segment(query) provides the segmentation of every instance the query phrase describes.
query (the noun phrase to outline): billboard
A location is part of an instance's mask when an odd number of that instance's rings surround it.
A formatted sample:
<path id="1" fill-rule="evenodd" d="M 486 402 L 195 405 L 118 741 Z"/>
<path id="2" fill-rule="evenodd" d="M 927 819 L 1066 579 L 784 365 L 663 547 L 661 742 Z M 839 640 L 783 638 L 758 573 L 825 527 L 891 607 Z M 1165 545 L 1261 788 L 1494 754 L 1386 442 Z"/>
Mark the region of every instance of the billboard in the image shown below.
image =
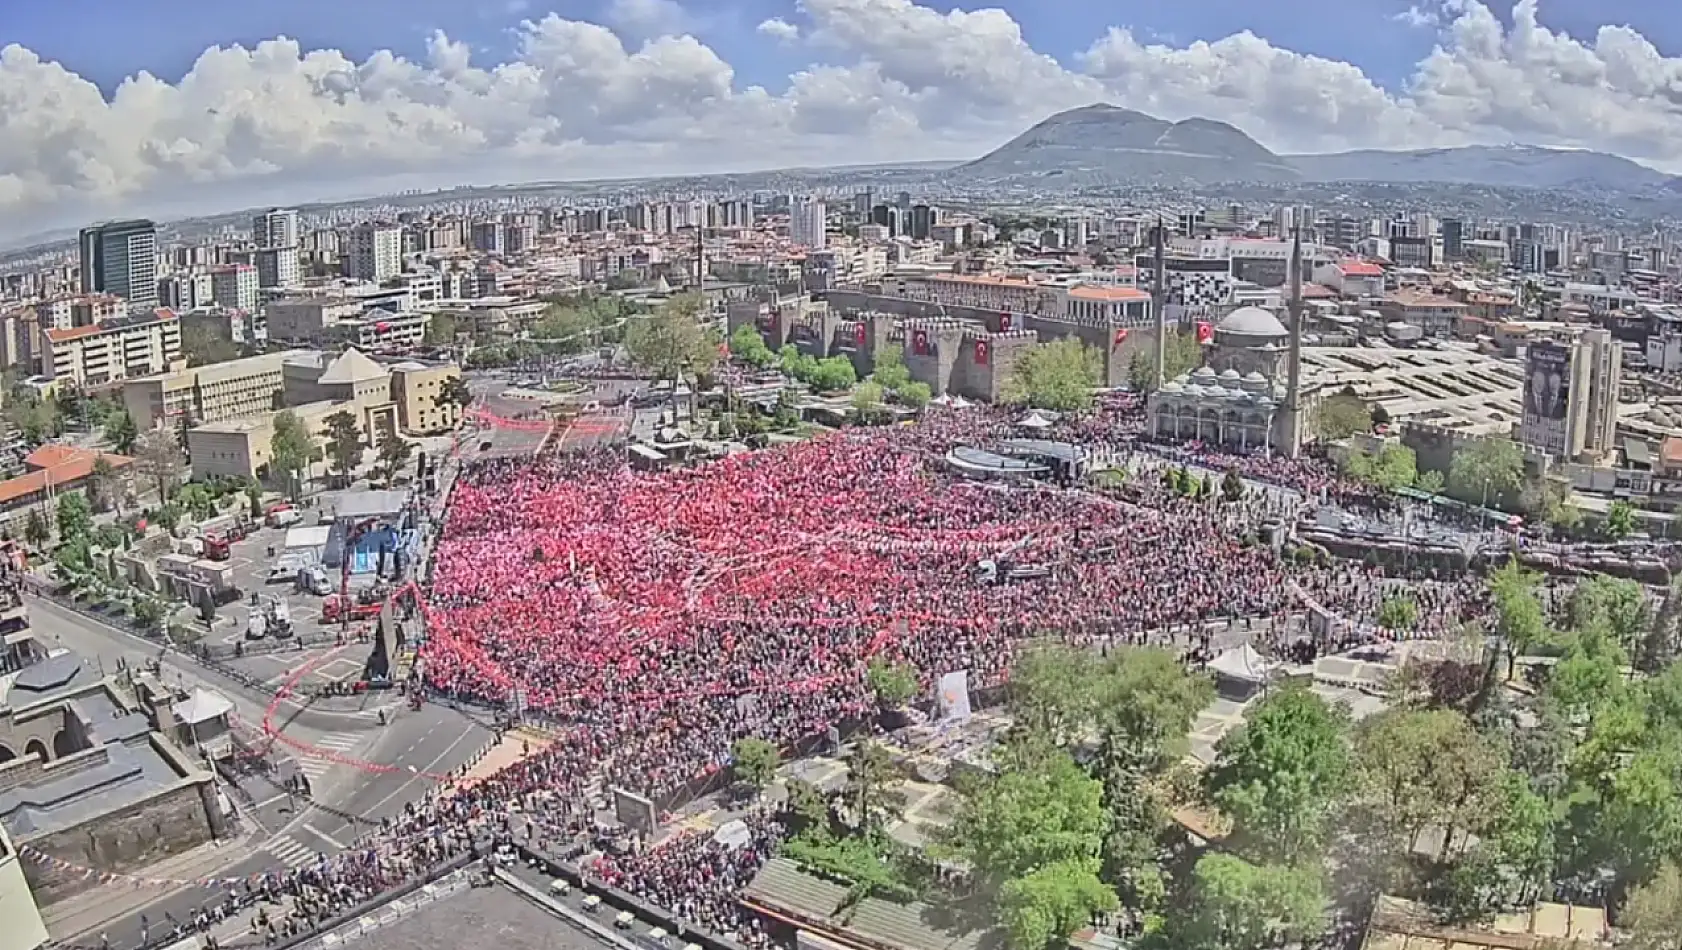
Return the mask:
<path id="1" fill-rule="evenodd" d="M 1541 420 L 1558 421 L 1566 418 L 1569 401 L 1570 349 L 1555 343 L 1535 343 L 1528 348 L 1524 397 L 1524 409 L 1526 417 Z"/>

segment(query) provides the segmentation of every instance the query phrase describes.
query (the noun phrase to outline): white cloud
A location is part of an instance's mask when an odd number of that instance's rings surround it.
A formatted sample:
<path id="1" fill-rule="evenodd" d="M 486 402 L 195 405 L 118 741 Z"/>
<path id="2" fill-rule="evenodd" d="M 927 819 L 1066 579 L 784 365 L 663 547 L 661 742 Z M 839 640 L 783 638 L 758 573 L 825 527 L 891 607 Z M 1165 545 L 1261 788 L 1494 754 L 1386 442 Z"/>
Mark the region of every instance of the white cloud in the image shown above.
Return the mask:
<path id="1" fill-rule="evenodd" d="M 609 0 L 604 15 L 607 23 L 631 39 L 638 39 L 679 34 L 689 28 L 689 16 L 682 6 L 674 0 Z"/>
<path id="2" fill-rule="evenodd" d="M 800 39 L 800 28 L 796 25 L 789 22 L 779 17 L 772 17 L 759 23 L 756 29 L 758 33 L 781 42 L 792 42 Z"/>
<path id="3" fill-rule="evenodd" d="M 685 33 L 685 11 L 668 0 L 615 0 L 606 26 L 550 16 L 522 24 L 508 62 L 476 63 L 466 45 L 437 34 L 420 60 L 381 53 L 359 63 L 334 50 L 306 50 L 290 39 L 207 50 L 183 79 L 173 84 L 145 73 L 129 78 L 109 100 L 76 74 L 15 45 L 0 51 L 0 229 L 15 232 L 126 211 L 212 207 L 459 182 L 663 173 L 974 156 L 1055 110 L 1102 100 L 1172 118 L 1200 115 L 1233 122 L 1278 151 L 1515 141 L 1614 150 L 1676 171 L 1682 160 L 1682 64 L 1627 27 L 1607 27 L 1580 41 L 1541 26 L 1535 0 L 1517 0 L 1509 27 L 1477 0 L 1421 0 L 1419 10 L 1440 17 L 1439 42 L 1399 91 L 1384 89 L 1353 65 L 1286 50 L 1248 32 L 1188 45 L 1143 41 L 1125 29 L 1111 29 L 1068 63 L 1033 49 L 1009 14 L 995 8 L 941 12 L 904 0 L 799 0 L 795 16 L 762 24 L 760 33 L 808 39 L 819 60 L 770 89 L 747 84 L 714 50 Z"/>

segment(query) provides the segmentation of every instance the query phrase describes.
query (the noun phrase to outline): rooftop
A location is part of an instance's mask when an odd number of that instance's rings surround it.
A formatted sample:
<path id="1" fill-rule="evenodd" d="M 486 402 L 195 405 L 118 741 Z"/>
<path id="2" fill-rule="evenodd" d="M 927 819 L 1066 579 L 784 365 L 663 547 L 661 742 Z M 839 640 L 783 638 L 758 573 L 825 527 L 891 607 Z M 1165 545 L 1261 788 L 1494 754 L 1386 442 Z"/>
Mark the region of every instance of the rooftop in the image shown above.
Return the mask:
<path id="1" fill-rule="evenodd" d="M 499 950 L 597 950 L 603 945 L 504 887 L 472 887 L 459 890 L 391 924 L 362 934 L 355 945 L 361 950 L 454 950 L 465 947 L 495 947 Z"/>
<path id="2" fill-rule="evenodd" d="M 30 470 L 26 474 L 0 482 L 0 505 L 47 490 L 51 486 L 67 485 L 91 476 L 96 458 L 104 458 L 115 470 L 131 465 L 133 459 L 123 456 L 99 453 L 62 443 L 52 443 L 39 448 L 25 458 L 25 464 Z"/>

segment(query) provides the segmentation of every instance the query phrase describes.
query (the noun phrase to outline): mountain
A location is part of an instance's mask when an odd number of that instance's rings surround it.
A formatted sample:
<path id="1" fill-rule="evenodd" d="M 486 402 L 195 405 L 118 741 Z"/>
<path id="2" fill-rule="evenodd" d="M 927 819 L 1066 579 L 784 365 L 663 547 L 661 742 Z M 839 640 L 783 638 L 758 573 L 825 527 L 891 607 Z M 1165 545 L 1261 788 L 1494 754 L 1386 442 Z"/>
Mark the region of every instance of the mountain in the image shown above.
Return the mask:
<path id="1" fill-rule="evenodd" d="M 1667 175 L 1622 157 L 1599 152 L 1510 145 L 1399 151 L 1367 150 L 1311 155 L 1279 156 L 1232 125 L 1199 117 L 1173 122 L 1108 104 L 1096 104 L 1054 114 L 985 156 L 952 169 L 952 174 L 983 179 L 1035 178 L 1047 185 L 1074 188 L 1109 182 L 1206 185 L 1226 183 L 1355 182 L 1404 185 L 1433 183 L 1640 194 L 1658 189 L 1682 194 L 1682 178 Z"/>
<path id="2" fill-rule="evenodd" d="M 953 173 L 982 178 L 1041 176 L 1078 179 L 1069 185 L 1092 180 L 1209 183 L 1233 181 L 1276 182 L 1296 180 L 1300 175 L 1285 161 L 1232 125 L 1197 117 L 1175 123 L 1108 104 L 1097 104 L 1055 114 L 983 157 L 953 169 Z"/>
<path id="3" fill-rule="evenodd" d="M 1506 187 L 1518 185 L 1547 189 L 1597 189 L 1629 193 L 1654 188 L 1675 188 L 1680 180 L 1619 156 L 1599 152 L 1512 145 L 1401 151 L 1364 150 L 1329 154 L 1285 156 L 1286 160 L 1301 172 L 1303 179 L 1323 181 L 1362 181 L 1392 183 L 1447 183 Z"/>

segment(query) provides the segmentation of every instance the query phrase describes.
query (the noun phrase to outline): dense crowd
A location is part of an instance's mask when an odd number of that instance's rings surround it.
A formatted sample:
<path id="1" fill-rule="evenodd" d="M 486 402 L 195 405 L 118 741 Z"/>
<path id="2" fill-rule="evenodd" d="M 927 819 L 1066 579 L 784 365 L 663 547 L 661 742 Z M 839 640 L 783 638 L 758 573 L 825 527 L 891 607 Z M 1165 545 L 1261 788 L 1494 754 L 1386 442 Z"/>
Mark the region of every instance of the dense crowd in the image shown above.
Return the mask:
<path id="1" fill-rule="evenodd" d="M 315 914 L 342 907 L 390 879 L 433 867 L 483 835 L 512 836 L 511 815 L 554 848 L 600 836 L 593 816 L 606 788 L 619 786 L 660 801 L 727 766 L 732 742 L 748 735 L 788 744 L 874 710 L 865 664 L 876 656 L 911 665 L 926 689 L 943 671 L 968 670 L 972 687 L 996 683 L 1008 672 L 1018 642 L 1044 636 L 1082 643 L 1168 642 L 1206 660 L 1209 625 L 1271 619 L 1276 631 L 1309 600 L 1370 621 L 1389 583 L 1372 570 L 1290 561 L 1254 539 L 1257 525 L 1289 519 L 1320 500 L 1361 502 L 1363 493 L 1318 462 L 1229 455 L 1199 447 L 1155 448 L 1129 462 L 1142 471 L 1181 464 L 1274 487 L 1221 503 L 1184 497 L 1146 476 L 1120 496 L 960 480 L 933 463 L 951 446 L 1019 435 L 1005 415 L 979 410 L 930 412 L 917 426 L 855 430 L 674 472 L 632 472 L 621 453 L 605 449 L 470 463 L 455 482 L 431 562 L 423 664 L 426 688 L 458 699 L 499 704 L 519 698 L 563 729 L 562 739 L 481 783 L 440 791 L 383 832 L 380 844 L 286 878 L 283 887 L 305 889 Z M 763 939 L 736 911 L 734 896 L 775 848 L 779 827 L 755 816 L 745 844 L 720 845 L 707 835 L 681 835 L 654 846 L 605 849 L 593 872 L 674 911 L 700 927 Z M 1115 396 L 1098 413 L 1059 422 L 1051 436 L 1134 453 L 1140 449 L 1137 400 Z M 1416 588 L 1423 628 L 1436 633 L 1476 613 L 1482 604 L 1464 583 L 1430 582 Z"/>

